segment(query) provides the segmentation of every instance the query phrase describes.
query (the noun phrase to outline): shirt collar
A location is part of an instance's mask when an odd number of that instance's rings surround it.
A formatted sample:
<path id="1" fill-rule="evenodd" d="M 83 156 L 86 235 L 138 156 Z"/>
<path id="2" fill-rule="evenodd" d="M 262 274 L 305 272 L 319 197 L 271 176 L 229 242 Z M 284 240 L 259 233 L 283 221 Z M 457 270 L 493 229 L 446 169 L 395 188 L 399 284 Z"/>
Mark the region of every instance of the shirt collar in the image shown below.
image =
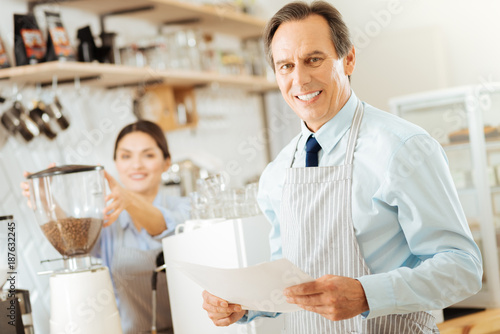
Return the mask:
<path id="1" fill-rule="evenodd" d="M 120 224 L 123 229 L 125 229 L 131 226 L 135 228 L 136 227 L 132 226 L 133 224 L 132 220 L 128 212 L 124 210 L 120 215 L 118 219 Z M 161 192 L 159 191 L 152 204 L 155 206 L 159 206 L 161 202 Z"/>
<path id="2" fill-rule="evenodd" d="M 320 145 L 324 153 L 329 153 L 337 144 L 351 125 L 354 114 L 358 103 L 358 99 L 353 91 L 351 89 L 351 95 L 347 102 L 335 116 L 321 127 L 316 133 L 311 132 L 307 127 L 304 121 L 301 121 L 301 130 L 302 136 L 297 146 L 305 150 L 305 144 L 312 133 Z"/>

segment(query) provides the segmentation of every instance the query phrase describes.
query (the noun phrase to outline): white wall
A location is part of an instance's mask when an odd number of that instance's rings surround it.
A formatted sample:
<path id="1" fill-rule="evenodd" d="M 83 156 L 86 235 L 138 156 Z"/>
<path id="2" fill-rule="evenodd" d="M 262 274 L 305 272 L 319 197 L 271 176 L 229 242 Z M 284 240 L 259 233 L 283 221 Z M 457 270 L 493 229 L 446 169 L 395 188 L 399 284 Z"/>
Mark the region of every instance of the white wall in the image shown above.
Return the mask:
<path id="1" fill-rule="evenodd" d="M 359 0 L 330 0 L 341 12 L 351 31 L 353 41 L 357 49 L 357 68 L 352 78 L 352 85 L 360 99 L 388 111 L 387 99 L 395 96 L 440 88 L 482 83 L 482 81 L 500 81 L 500 67 L 498 63 L 500 56 L 500 45 L 497 34 L 500 30 L 500 21 L 498 17 L 500 10 L 500 2 L 492 0 Z M 267 18 L 289 1 L 279 0 L 274 1 L 256 0 L 257 7 L 256 12 Z"/>

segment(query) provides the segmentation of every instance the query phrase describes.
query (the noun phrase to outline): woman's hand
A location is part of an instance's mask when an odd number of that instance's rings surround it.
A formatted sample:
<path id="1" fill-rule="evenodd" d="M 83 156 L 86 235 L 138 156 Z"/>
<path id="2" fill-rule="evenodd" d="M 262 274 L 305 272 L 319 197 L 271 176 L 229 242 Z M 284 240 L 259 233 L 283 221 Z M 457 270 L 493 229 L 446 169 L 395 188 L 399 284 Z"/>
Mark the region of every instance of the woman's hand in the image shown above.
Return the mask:
<path id="1" fill-rule="evenodd" d="M 29 183 L 28 181 L 24 181 L 20 183 L 20 186 L 22 190 L 22 194 L 26 199 L 27 197 L 27 204 L 29 208 L 33 209 L 33 207 L 30 201 L 30 196 Z M 24 170 L 23 174 L 24 178 L 26 178 L 30 176 L 32 174 Z M 48 167 L 49 168 L 55 167 L 57 165 L 54 163 L 50 163 Z M 43 186 L 43 185 L 44 184 L 40 185 Z"/>
<path id="2" fill-rule="evenodd" d="M 129 205 L 131 201 L 129 191 L 122 187 L 120 185 L 111 175 L 104 171 L 104 174 L 109 186 L 111 193 L 107 195 L 105 199 L 106 203 L 112 201 L 109 205 L 105 207 L 104 212 L 104 221 L 103 228 L 110 225 L 117 220 L 121 212 L 125 210 Z"/>
<path id="3" fill-rule="evenodd" d="M 30 201 L 30 197 L 29 184 L 27 181 L 24 181 L 20 183 L 20 186 L 22 190 L 22 194 L 27 200 L 27 204 L 29 208 L 33 209 L 33 208 Z M 24 171 L 23 174 L 24 178 L 26 179 L 31 173 Z"/>

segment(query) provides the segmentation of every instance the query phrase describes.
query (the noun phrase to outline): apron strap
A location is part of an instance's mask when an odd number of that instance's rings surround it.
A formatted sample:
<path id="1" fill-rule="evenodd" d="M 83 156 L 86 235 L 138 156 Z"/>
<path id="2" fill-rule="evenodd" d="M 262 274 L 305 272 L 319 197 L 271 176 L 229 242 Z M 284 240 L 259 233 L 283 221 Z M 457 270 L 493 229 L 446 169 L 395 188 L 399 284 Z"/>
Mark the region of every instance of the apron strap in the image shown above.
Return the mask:
<path id="1" fill-rule="evenodd" d="M 364 108 L 360 100 L 358 100 L 358 104 L 353 119 L 350 133 L 347 146 L 345 159 L 344 162 L 345 165 L 352 164 L 354 152 L 356 144 L 357 137 L 359 130 L 361 122 L 363 116 Z"/>

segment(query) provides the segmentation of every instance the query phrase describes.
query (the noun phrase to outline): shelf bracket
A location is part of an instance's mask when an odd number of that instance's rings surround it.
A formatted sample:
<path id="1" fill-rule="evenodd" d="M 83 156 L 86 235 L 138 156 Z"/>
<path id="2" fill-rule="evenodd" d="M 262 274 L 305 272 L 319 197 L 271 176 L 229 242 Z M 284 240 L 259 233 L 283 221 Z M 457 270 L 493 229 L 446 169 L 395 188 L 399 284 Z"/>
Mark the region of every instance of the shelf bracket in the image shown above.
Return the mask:
<path id="1" fill-rule="evenodd" d="M 175 25 L 190 25 L 198 23 L 202 22 L 201 21 L 201 19 L 196 17 L 192 18 L 189 18 L 177 20 L 165 21 L 162 24 L 162 26 Z"/>
<path id="2" fill-rule="evenodd" d="M 153 79 L 155 80 L 144 81 L 132 83 L 123 84 L 119 85 L 107 86 L 106 88 L 111 90 L 112 89 L 120 88 L 133 87 L 137 87 L 135 86 L 141 87 L 151 85 L 160 84 L 164 82 L 162 79 Z"/>
<path id="3" fill-rule="evenodd" d="M 102 78 L 101 77 L 100 75 L 96 75 L 94 76 L 90 76 L 80 77 L 79 80 L 81 82 L 98 80 Z M 71 78 L 73 79 L 68 79 L 58 80 L 57 83 L 58 85 L 69 84 L 69 83 L 73 84 L 75 81 L 75 79 Z M 41 83 L 41 87 L 53 86 L 53 81 L 46 81 L 48 82 L 43 82 Z"/>

